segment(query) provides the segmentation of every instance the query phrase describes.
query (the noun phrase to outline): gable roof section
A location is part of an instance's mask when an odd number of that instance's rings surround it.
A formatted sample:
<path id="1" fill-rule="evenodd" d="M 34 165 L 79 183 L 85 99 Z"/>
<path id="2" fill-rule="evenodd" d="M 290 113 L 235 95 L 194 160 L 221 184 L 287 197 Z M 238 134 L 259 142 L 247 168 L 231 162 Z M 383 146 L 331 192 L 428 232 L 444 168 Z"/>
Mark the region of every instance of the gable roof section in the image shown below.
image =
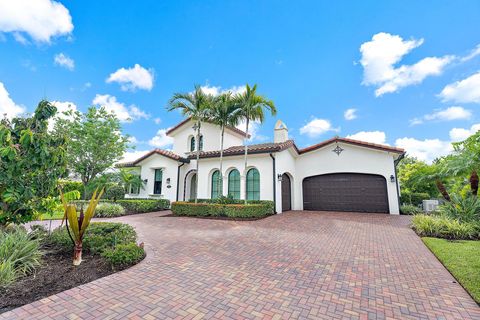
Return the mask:
<path id="1" fill-rule="evenodd" d="M 167 131 L 166 134 L 169 135 L 187 123 L 191 120 L 191 117 L 188 117 L 176 125 L 172 128 Z M 245 137 L 246 134 L 247 133 L 235 127 L 231 126 L 224 127 L 231 131 L 244 137 Z M 207 121 L 202 121 L 205 122 L 211 123 L 213 122 Z M 247 136 L 250 137 L 250 134 Z"/>
<path id="2" fill-rule="evenodd" d="M 248 154 L 259 154 L 266 153 L 279 152 L 287 149 L 293 147 L 298 151 L 293 140 L 287 140 L 286 142 L 280 143 L 268 143 L 249 145 L 247 150 Z M 243 144 L 238 146 L 233 146 L 228 148 L 223 151 L 223 156 L 244 155 L 244 148 Z M 214 151 L 208 151 L 200 152 L 199 158 L 214 158 L 220 156 L 220 150 L 216 150 Z M 187 159 L 196 159 L 196 154 L 192 153 Z"/>
<path id="3" fill-rule="evenodd" d="M 155 154 L 156 154 L 178 161 L 187 163 L 190 161 L 187 159 L 183 158 L 180 156 L 170 151 L 161 149 L 154 149 L 136 160 L 131 162 L 118 163 L 115 167 L 133 167 L 137 166 L 140 162 Z"/>
<path id="4" fill-rule="evenodd" d="M 405 150 L 400 148 L 393 147 L 384 145 L 371 143 L 363 141 L 345 138 L 335 137 L 336 138 L 329 139 L 319 143 L 299 150 L 300 155 L 301 154 L 319 149 L 332 143 L 339 142 L 359 146 L 379 150 L 389 152 L 397 153 L 401 154 L 405 152 Z"/>

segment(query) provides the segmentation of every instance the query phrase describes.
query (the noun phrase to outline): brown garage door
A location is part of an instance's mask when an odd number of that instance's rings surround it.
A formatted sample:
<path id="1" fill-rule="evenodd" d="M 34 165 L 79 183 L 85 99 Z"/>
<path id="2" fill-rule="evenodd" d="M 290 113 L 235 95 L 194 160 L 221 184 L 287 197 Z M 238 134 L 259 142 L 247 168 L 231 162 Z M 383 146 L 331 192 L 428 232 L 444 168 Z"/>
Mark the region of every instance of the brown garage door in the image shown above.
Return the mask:
<path id="1" fill-rule="evenodd" d="M 341 211 L 388 213 L 389 211 L 387 193 L 386 180 L 383 176 L 367 174 L 351 173 L 339 173 L 314 176 L 305 178 L 303 182 L 303 190 L 304 210 Z"/>

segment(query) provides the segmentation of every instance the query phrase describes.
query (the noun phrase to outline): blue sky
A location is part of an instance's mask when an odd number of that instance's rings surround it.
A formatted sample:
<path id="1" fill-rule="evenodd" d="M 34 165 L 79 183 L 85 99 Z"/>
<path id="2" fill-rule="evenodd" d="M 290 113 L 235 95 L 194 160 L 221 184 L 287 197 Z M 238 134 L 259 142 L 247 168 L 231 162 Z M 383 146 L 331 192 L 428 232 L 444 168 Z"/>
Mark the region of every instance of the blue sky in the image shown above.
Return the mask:
<path id="1" fill-rule="evenodd" d="M 245 83 L 258 84 L 259 92 L 275 102 L 279 113 L 255 129 L 254 142 L 271 141 L 275 120 L 282 119 L 301 148 L 338 135 L 400 146 L 421 159 L 430 160 L 449 151 L 451 141 L 461 140 L 480 128 L 480 1 L 344 1 L 340 2 L 300 1 L 67 1 L 37 0 L 34 5 L 28 0 L 0 1 L 0 112 L 11 115 L 32 111 L 40 99 L 47 98 L 62 108 L 69 104 L 82 111 L 92 104 L 106 105 L 124 120 L 124 131 L 135 138 L 137 153 L 157 147 L 168 148 L 169 141 L 164 135 L 165 130 L 182 119 L 178 112 L 168 113 L 164 106 L 174 92 L 188 92 L 198 83 L 214 94 L 225 90 L 240 90 Z"/>

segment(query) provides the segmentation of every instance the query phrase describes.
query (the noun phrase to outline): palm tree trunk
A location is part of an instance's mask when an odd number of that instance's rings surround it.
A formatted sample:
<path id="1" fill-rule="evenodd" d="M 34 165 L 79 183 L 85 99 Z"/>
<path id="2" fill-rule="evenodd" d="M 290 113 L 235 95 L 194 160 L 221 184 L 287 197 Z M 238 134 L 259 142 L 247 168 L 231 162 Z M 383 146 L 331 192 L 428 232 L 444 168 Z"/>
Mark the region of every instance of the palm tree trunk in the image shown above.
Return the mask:
<path id="1" fill-rule="evenodd" d="M 471 187 L 471 191 L 473 196 L 477 196 L 478 192 L 479 184 L 479 177 L 476 171 L 477 170 L 473 170 L 469 179 Z"/>
<path id="2" fill-rule="evenodd" d="M 217 188 L 220 194 L 220 196 L 223 196 L 223 158 L 224 138 L 224 130 L 225 128 L 222 124 L 221 131 L 221 140 L 220 159 L 220 167 L 219 165 L 220 175 L 218 182 L 217 180 L 218 186 Z"/>
<path id="3" fill-rule="evenodd" d="M 200 146 L 200 121 L 197 121 L 197 142 L 196 163 L 196 173 L 195 190 L 195 194 L 194 192 L 195 198 L 195 203 L 199 202 L 198 201 L 198 183 L 199 171 L 198 173 L 199 168 L 199 164 Z"/>
<path id="4" fill-rule="evenodd" d="M 246 179 L 247 163 L 248 145 L 247 146 L 248 138 L 249 120 L 248 114 L 247 112 L 246 123 L 246 132 L 245 143 L 244 162 L 244 168 L 245 184 L 244 199 L 244 203 L 247 204 L 247 183 Z"/>
<path id="5" fill-rule="evenodd" d="M 441 181 L 442 180 L 437 179 L 436 181 L 436 185 L 438 189 L 444 198 L 446 200 L 450 202 L 451 200 L 451 199 L 444 185 Z"/>
<path id="6" fill-rule="evenodd" d="M 73 260 L 73 265 L 76 266 L 80 265 L 82 261 L 82 247 L 83 245 L 81 240 L 79 241 L 75 241 L 74 251 Z"/>

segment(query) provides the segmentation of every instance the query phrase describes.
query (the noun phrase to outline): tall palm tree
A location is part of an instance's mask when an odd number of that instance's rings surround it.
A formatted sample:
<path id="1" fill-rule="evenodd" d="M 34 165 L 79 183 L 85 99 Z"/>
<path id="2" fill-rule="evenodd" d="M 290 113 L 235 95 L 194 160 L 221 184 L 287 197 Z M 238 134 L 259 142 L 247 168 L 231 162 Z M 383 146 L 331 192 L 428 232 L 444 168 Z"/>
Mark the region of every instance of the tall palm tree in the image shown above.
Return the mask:
<path id="1" fill-rule="evenodd" d="M 195 122 L 194 129 L 196 132 L 196 176 L 198 181 L 200 145 L 200 140 L 201 122 L 207 119 L 208 111 L 212 104 L 213 97 L 211 95 L 205 94 L 199 85 L 195 85 L 195 91 L 188 93 L 175 93 L 169 101 L 167 111 L 180 110 L 184 116 L 189 117 Z M 196 204 L 197 202 L 198 188 L 196 188 L 194 198 Z"/>
<path id="2" fill-rule="evenodd" d="M 212 107 L 209 111 L 209 120 L 217 125 L 221 127 L 221 135 L 220 158 L 220 164 L 219 168 L 220 174 L 219 178 L 217 182 L 217 187 L 221 195 L 223 195 L 223 162 L 224 140 L 224 131 L 227 126 L 237 126 L 240 120 L 241 113 L 240 112 L 241 110 L 235 102 L 232 96 L 231 92 L 226 92 L 218 96 L 214 99 Z"/>
<path id="3" fill-rule="evenodd" d="M 247 162 L 248 146 L 247 144 L 249 136 L 249 125 L 251 121 L 256 121 L 262 123 L 265 119 L 265 115 L 264 110 L 270 111 L 272 116 L 276 115 L 276 109 L 273 101 L 269 100 L 262 96 L 257 94 L 257 87 L 256 83 L 252 88 L 247 83 L 246 87 L 246 91 L 240 94 L 235 97 L 236 103 L 240 109 L 241 118 L 245 121 L 246 125 L 244 145 L 244 174 L 246 174 L 247 166 Z M 245 187 L 245 203 L 247 203 L 247 191 Z"/>

